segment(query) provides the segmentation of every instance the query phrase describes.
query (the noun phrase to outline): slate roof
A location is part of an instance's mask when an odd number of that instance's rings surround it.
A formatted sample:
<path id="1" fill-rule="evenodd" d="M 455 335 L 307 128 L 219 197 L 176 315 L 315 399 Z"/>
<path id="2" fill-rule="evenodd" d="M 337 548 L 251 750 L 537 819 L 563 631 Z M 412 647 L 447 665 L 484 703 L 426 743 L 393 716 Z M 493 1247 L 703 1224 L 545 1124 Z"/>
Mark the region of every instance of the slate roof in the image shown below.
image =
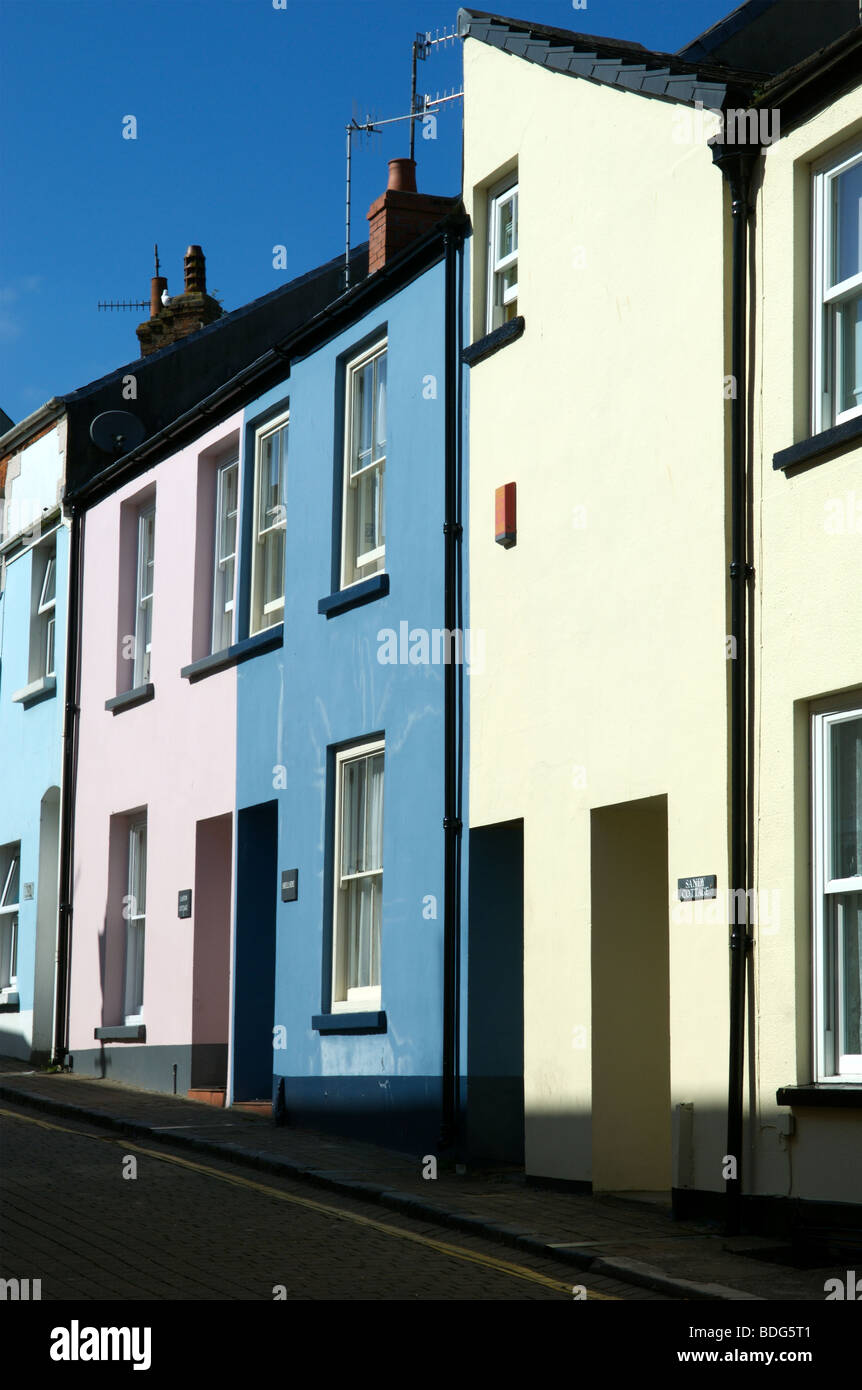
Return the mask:
<path id="1" fill-rule="evenodd" d="M 589 35 L 462 7 L 458 14 L 458 33 L 463 38 L 469 37 L 559 73 L 655 98 L 690 104 L 700 101 L 708 107 L 721 107 L 725 100 L 736 100 L 769 77 L 765 72 L 732 67 L 722 63 L 684 59 L 679 56 L 648 50 L 639 44 Z"/>
<path id="2" fill-rule="evenodd" d="M 202 329 L 143 358 L 125 364 L 97 380 L 61 396 L 67 408 L 71 441 L 67 458 L 67 491 L 72 492 L 105 467 L 106 458 L 89 439 L 89 424 L 96 414 L 109 410 L 130 410 L 143 422 L 148 439 L 266 353 L 343 294 L 344 259 L 342 255 L 221 317 Z M 367 242 L 351 252 L 351 280 L 355 283 L 367 277 Z M 133 403 L 122 398 L 122 381 L 127 375 L 135 376 L 138 391 Z"/>

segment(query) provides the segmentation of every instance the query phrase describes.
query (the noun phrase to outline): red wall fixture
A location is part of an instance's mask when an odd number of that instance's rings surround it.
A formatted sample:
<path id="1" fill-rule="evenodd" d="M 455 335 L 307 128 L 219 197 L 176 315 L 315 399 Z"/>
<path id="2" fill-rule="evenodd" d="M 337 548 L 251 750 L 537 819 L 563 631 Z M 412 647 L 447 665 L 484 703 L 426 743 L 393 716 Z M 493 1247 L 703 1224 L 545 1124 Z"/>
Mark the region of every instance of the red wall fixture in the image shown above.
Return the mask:
<path id="1" fill-rule="evenodd" d="M 495 542 L 506 548 L 510 548 L 516 544 L 516 482 L 511 482 L 497 488 L 495 492 Z"/>

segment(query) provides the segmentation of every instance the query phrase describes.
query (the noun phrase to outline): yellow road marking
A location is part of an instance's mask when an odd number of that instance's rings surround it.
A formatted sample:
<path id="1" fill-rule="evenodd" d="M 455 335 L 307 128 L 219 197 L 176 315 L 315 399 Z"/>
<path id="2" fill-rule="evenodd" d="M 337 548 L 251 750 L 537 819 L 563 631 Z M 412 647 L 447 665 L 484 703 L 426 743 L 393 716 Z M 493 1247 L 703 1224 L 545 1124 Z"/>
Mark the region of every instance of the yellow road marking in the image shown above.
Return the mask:
<path id="1" fill-rule="evenodd" d="M 49 1129 L 97 1140 L 105 1138 L 122 1145 L 126 1151 L 139 1153 L 160 1161 L 171 1164 L 314 1211 L 320 1214 L 361 1226 L 426 1247 L 446 1256 L 482 1266 L 571 1296 L 573 1286 L 511 1262 L 479 1253 L 394 1226 L 387 1223 L 304 1197 L 284 1192 L 273 1187 L 178 1156 L 154 1150 L 129 1142 L 117 1135 L 94 1135 L 1 1108 L 0 1115 Z M 587 1299 L 618 1302 L 614 1297 L 587 1289 Z"/>

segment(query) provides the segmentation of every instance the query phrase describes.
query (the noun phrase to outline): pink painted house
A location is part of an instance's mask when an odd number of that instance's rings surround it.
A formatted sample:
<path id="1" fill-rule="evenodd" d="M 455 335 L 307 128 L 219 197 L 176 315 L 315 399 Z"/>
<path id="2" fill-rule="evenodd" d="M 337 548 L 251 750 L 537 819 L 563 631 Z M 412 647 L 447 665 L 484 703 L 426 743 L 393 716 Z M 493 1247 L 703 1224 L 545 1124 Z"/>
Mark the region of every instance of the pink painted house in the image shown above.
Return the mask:
<path id="1" fill-rule="evenodd" d="M 69 1048 L 76 1074 L 108 1077 L 223 1102 L 227 1084 L 230 1022 L 232 877 L 236 775 L 236 668 L 232 658 L 240 414 L 235 415 L 89 508 L 84 525 L 79 738 L 75 814 L 74 902 L 69 1011 Z"/>

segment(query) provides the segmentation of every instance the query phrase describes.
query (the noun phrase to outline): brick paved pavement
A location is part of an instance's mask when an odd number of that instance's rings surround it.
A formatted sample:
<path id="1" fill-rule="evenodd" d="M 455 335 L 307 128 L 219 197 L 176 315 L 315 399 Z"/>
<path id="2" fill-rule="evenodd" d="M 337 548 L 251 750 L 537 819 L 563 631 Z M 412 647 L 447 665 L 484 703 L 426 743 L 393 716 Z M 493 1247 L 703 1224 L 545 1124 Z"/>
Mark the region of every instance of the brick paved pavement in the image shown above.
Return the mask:
<path id="1" fill-rule="evenodd" d="M 275 1128 L 266 1120 L 104 1080 L 87 1080 L 64 1074 L 28 1074 L 20 1064 L 0 1062 L 0 1101 L 16 1097 L 59 1114 L 79 1115 L 133 1135 L 169 1138 L 208 1165 L 225 1156 L 266 1171 L 303 1177 L 310 1196 L 313 1188 L 335 1190 L 375 1202 L 378 1219 L 392 1221 L 394 1210 L 437 1224 L 438 1237 L 457 1241 L 474 1231 L 517 1249 L 517 1254 L 497 1250 L 500 1257 L 522 1260 L 528 1252 L 571 1262 L 571 1282 L 587 1282 L 582 1271 L 625 1278 L 642 1289 L 660 1289 L 674 1298 L 747 1298 L 824 1301 L 824 1280 L 844 1273 L 843 1268 L 802 1270 L 757 1259 L 741 1252 L 761 1250 L 777 1242 L 741 1237 L 730 1241 L 708 1224 L 672 1221 L 662 1207 L 613 1198 L 552 1192 L 527 1186 L 520 1174 L 440 1172 L 436 1181 L 423 1181 L 421 1157 L 396 1154 L 371 1145 L 290 1128 Z"/>
<path id="2" fill-rule="evenodd" d="M 568 1266 L 527 1254 L 516 1256 L 483 1238 L 442 1234 L 438 1226 L 381 1211 L 378 1205 L 335 1194 L 311 1193 L 306 1182 L 250 1172 L 220 1157 L 205 1163 L 167 1142 L 141 1142 L 74 1120 L 48 1117 L 7 1102 L 0 1109 L 2 1225 L 0 1276 L 41 1280 L 41 1300 L 273 1300 L 275 1291 L 288 1300 L 352 1300 L 572 1301 L 572 1282 L 581 1282 L 597 1297 L 665 1301 L 659 1296 L 600 1277 L 575 1277 Z"/>

